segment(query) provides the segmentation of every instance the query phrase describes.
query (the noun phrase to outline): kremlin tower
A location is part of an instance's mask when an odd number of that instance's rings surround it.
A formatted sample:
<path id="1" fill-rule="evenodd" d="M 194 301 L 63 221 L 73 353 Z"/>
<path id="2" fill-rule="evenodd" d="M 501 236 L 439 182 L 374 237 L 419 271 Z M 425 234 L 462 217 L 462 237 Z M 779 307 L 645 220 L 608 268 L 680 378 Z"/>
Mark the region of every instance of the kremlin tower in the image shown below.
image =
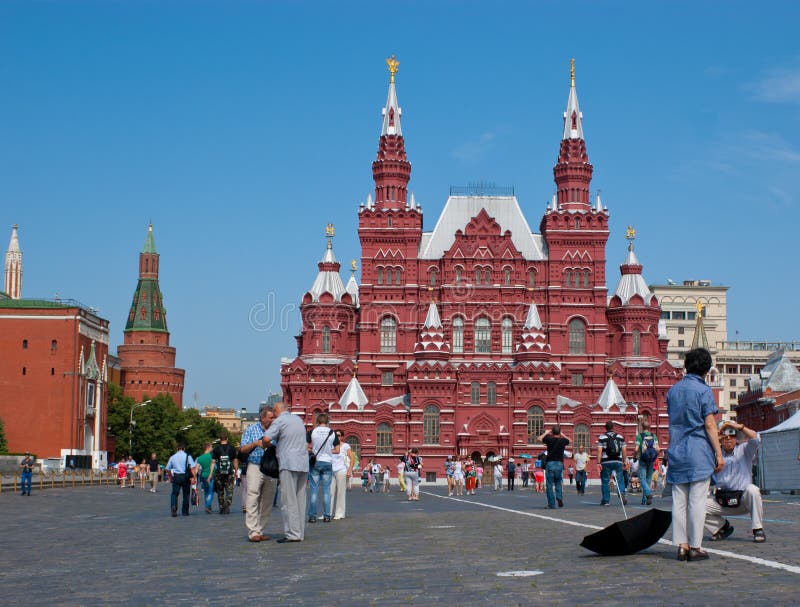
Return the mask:
<path id="1" fill-rule="evenodd" d="M 185 371 L 175 367 L 176 349 L 170 346 L 165 309 L 159 285 L 159 256 L 155 248 L 152 223 L 148 229 L 145 245 L 139 257 L 139 278 L 124 332 L 124 345 L 118 346 L 118 355 L 121 360 L 121 380 L 123 393 L 134 398 L 138 402 L 162 393 L 169 395 L 178 407 L 182 407 L 182 399 Z"/>

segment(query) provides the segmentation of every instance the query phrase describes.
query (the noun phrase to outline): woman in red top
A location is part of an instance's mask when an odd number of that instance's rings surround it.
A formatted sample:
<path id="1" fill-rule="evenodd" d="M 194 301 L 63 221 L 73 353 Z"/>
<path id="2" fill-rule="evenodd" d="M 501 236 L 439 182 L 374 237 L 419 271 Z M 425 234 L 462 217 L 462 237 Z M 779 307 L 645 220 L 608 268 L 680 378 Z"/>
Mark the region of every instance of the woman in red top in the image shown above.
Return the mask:
<path id="1" fill-rule="evenodd" d="M 476 475 L 475 466 L 473 460 L 469 457 L 468 457 L 465 464 L 466 490 L 467 495 L 474 494 L 476 485 Z"/>
<path id="2" fill-rule="evenodd" d="M 119 484 L 121 488 L 124 488 L 126 483 L 127 469 L 123 461 L 117 464 L 117 475 Z"/>

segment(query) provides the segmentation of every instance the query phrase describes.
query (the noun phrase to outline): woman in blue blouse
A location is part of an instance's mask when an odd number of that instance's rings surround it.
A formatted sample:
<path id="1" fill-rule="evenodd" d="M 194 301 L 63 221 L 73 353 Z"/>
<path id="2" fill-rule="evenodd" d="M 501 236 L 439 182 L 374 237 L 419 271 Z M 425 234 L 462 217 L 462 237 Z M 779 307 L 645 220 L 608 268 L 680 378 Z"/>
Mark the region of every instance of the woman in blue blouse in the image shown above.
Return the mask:
<path id="1" fill-rule="evenodd" d="M 686 376 L 667 392 L 667 410 L 669 417 L 669 439 L 667 481 L 672 484 L 673 510 L 673 543 L 679 545 L 678 560 L 683 561 L 708 559 L 708 553 L 701 548 L 703 528 L 705 517 L 705 503 L 712 474 L 721 470 L 724 464 L 718 437 L 715 415 L 718 411 L 711 390 L 703 379 L 713 365 L 710 353 L 701 347 L 687 352 L 685 359 Z"/>

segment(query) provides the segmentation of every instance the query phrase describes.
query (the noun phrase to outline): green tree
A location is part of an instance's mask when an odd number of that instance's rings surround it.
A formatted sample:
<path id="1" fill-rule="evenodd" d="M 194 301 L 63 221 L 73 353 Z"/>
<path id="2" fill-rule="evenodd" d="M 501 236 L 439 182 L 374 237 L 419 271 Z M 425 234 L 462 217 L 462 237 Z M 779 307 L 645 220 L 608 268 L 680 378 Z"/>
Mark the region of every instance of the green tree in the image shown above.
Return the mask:
<path id="1" fill-rule="evenodd" d="M 163 463 L 175 452 L 179 442 L 185 442 L 188 453 L 196 456 L 202 453 L 204 444 L 215 440 L 224 428 L 215 419 L 201 417 L 196 409 L 180 409 L 169 395 L 162 394 L 152 397 L 145 396 L 144 400 L 151 400 L 147 405 L 134 408 L 133 413 L 134 425 L 130 424 L 131 408 L 138 403 L 129 397 L 123 396 L 121 387 L 109 383 L 108 425 L 116 443 L 115 456 L 117 460 L 129 453 L 129 440 L 132 446 L 131 453 L 136 461 L 149 458 L 154 451 L 159 461 Z"/>
<path id="2" fill-rule="evenodd" d="M 0 417 L 0 455 L 8 455 L 8 449 L 7 440 L 5 434 L 3 421 Z"/>

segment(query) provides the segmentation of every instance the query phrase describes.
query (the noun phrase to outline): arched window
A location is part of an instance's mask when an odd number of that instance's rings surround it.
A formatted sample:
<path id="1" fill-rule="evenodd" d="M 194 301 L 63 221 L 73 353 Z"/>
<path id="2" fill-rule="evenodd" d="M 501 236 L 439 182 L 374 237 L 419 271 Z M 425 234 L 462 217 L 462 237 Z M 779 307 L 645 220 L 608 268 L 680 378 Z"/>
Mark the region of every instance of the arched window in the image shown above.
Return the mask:
<path id="1" fill-rule="evenodd" d="M 427 445 L 438 445 L 440 440 L 440 410 L 434 405 L 429 405 L 425 407 L 423 415 L 423 443 Z"/>
<path id="2" fill-rule="evenodd" d="M 385 284 L 390 285 L 392 284 L 392 269 L 388 267 L 385 271 Z"/>
<path id="3" fill-rule="evenodd" d="M 475 322 L 475 353 L 491 353 L 491 329 L 489 319 L 482 317 Z"/>
<path id="4" fill-rule="evenodd" d="M 571 282 L 571 271 L 566 269 L 565 274 L 565 282 L 564 280 L 565 287 L 569 287 Z"/>
<path id="5" fill-rule="evenodd" d="M 490 381 L 487 385 L 487 405 L 495 405 L 497 398 L 497 391 L 495 382 Z"/>
<path id="6" fill-rule="evenodd" d="M 590 285 L 590 274 L 589 270 L 584 270 L 583 273 L 583 287 L 589 287 Z"/>
<path id="7" fill-rule="evenodd" d="M 349 444 L 355 456 L 354 466 L 360 459 L 361 447 L 360 439 L 354 435 L 349 435 L 343 441 Z"/>
<path id="8" fill-rule="evenodd" d="M 330 329 L 328 326 L 324 326 L 322 330 L 322 353 L 330 353 Z"/>
<path id="9" fill-rule="evenodd" d="M 383 284 L 383 269 L 381 268 L 377 268 L 377 284 L 379 285 Z"/>
<path id="10" fill-rule="evenodd" d="M 464 349 L 464 319 L 459 316 L 453 318 L 452 329 L 453 332 L 452 337 L 452 351 L 455 353 L 463 353 Z"/>
<path id="11" fill-rule="evenodd" d="M 27 339 L 23 339 L 22 342 L 22 349 L 27 349 L 28 347 L 28 341 Z"/>
<path id="12" fill-rule="evenodd" d="M 480 404 L 480 386 L 479 382 L 471 382 L 471 396 L 470 400 L 471 404 L 476 405 Z"/>
<path id="13" fill-rule="evenodd" d="M 394 353 L 396 350 L 396 337 L 397 321 L 392 317 L 385 317 L 381 320 L 380 331 L 380 348 L 382 353 Z"/>
<path id="14" fill-rule="evenodd" d="M 378 425 L 376 432 L 376 454 L 392 454 L 392 426 L 386 423 L 382 423 Z"/>
<path id="15" fill-rule="evenodd" d="M 391 217 L 389 217 L 387 227 L 391 228 L 392 226 L 393 228 L 393 218 Z"/>
<path id="16" fill-rule="evenodd" d="M 395 269 L 395 285 L 400 286 L 402 281 L 402 274 L 401 269 Z"/>
<path id="17" fill-rule="evenodd" d="M 486 285 L 490 285 L 491 283 L 491 271 L 489 268 L 485 268 L 487 269 L 484 269 L 484 284 Z"/>
<path id="18" fill-rule="evenodd" d="M 511 271 L 509 268 L 505 268 L 503 276 L 504 276 L 504 285 L 510 285 L 511 283 Z"/>
<path id="19" fill-rule="evenodd" d="M 481 282 L 482 272 L 481 268 L 476 268 L 475 271 L 475 284 L 480 286 Z"/>
<path id="20" fill-rule="evenodd" d="M 535 285 L 535 277 L 536 273 L 534 269 L 529 269 L 527 273 L 528 279 L 528 287 L 534 287 Z"/>
<path id="21" fill-rule="evenodd" d="M 56 351 L 57 349 L 57 340 L 51 340 L 51 351 Z"/>
<path id="22" fill-rule="evenodd" d="M 590 429 L 588 425 L 580 423 L 575 425 L 573 435 L 574 433 L 574 444 L 575 450 L 582 445 L 587 451 L 591 451 L 590 436 Z"/>
<path id="23" fill-rule="evenodd" d="M 455 283 L 456 285 L 460 284 L 462 277 L 462 268 L 460 267 L 456 267 L 455 270 Z"/>
<path id="24" fill-rule="evenodd" d="M 639 330 L 633 330 L 632 335 L 632 356 L 641 356 L 641 334 Z"/>
<path id="25" fill-rule="evenodd" d="M 430 273 L 430 286 L 436 286 L 437 282 L 437 271 L 436 269 L 432 269 Z"/>
<path id="26" fill-rule="evenodd" d="M 536 440 L 543 432 L 544 416 L 544 412 L 542 408 L 538 406 L 532 406 L 527 413 L 527 424 L 528 444 L 534 444 Z"/>
<path id="27" fill-rule="evenodd" d="M 502 354 L 512 354 L 513 329 L 513 323 L 512 319 L 508 317 L 504 317 L 501 324 L 502 348 Z"/>
<path id="28" fill-rule="evenodd" d="M 574 224 L 575 225 L 575 229 L 580 229 L 581 227 L 581 223 L 580 218 L 577 218 L 576 216 Z"/>
<path id="29" fill-rule="evenodd" d="M 569 336 L 569 354 L 584 354 L 586 349 L 585 346 L 586 337 L 585 332 L 585 324 L 580 318 L 575 318 L 570 321 L 568 326 Z"/>

